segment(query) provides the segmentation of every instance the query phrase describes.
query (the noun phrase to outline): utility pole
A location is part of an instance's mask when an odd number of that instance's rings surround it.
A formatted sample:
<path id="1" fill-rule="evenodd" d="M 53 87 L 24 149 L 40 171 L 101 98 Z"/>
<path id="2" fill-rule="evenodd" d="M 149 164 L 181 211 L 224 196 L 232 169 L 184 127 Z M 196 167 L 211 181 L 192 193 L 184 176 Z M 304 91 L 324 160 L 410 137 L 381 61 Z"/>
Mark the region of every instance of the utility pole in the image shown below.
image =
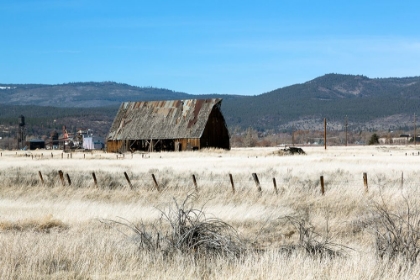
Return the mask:
<path id="1" fill-rule="evenodd" d="M 24 148 L 25 140 L 24 141 L 25 133 L 25 117 L 22 115 L 20 115 L 19 118 L 18 136 L 18 149 L 22 149 Z"/>
<path id="2" fill-rule="evenodd" d="M 295 134 L 294 128 L 292 131 L 292 144 L 293 148 L 295 145 L 294 132 Z"/>
<path id="3" fill-rule="evenodd" d="M 349 145 L 348 144 L 348 138 L 347 136 L 348 132 L 348 125 L 347 114 L 345 120 L 345 146 Z"/>
<path id="4" fill-rule="evenodd" d="M 414 144 L 416 147 L 416 115 L 414 112 Z"/>
<path id="5" fill-rule="evenodd" d="M 325 151 L 327 148 L 327 144 L 326 140 L 327 142 L 326 136 L 326 132 L 327 122 L 325 117 L 324 120 L 324 147 Z"/>

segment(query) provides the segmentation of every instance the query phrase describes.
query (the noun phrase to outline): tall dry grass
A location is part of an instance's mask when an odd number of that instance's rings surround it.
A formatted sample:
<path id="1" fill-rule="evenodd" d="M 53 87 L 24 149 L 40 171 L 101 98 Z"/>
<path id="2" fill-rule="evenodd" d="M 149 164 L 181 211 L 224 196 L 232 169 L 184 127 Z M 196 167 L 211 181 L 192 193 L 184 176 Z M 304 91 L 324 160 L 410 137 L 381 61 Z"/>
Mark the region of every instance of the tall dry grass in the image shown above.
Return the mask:
<path id="1" fill-rule="evenodd" d="M 24 152 L 3 151 L 0 160 L 0 251 L 0 279 L 198 279 L 266 279 L 270 278 L 311 279 L 375 279 L 418 278 L 420 273 L 418 262 L 407 261 L 403 256 L 378 257 L 374 232 L 381 214 L 376 211 L 378 205 L 385 205 L 390 212 L 405 217 L 403 205 L 409 201 L 413 212 L 419 204 L 418 173 L 416 163 L 420 158 L 415 146 L 395 147 L 332 147 L 325 151 L 321 148 L 304 148 L 308 156 L 279 156 L 276 149 L 239 149 L 228 152 L 216 150 L 180 153 L 156 153 L 145 159 L 139 154 L 128 154 L 122 159 L 113 154 L 97 153 L 88 154 L 78 153 L 68 159 L 59 152 L 37 151 L 26 157 Z M 198 258 L 195 253 L 173 252 L 170 257 L 161 250 L 147 250 L 139 248 L 135 233 L 127 227 L 120 227 L 102 221 L 123 219 L 131 224 L 155 228 L 162 214 L 170 210 L 174 200 L 181 201 L 193 193 L 191 204 L 199 209 L 210 219 L 217 218 L 231 226 L 246 246 L 245 253 L 233 258 L 221 254 Z M 306 252 L 299 244 L 303 229 L 309 229 L 312 244 L 335 244 L 344 246 L 340 256 L 324 257 Z M 58 176 L 58 169 L 71 176 L 72 186 L 62 184 Z M 362 177 L 362 172 L 368 172 L 369 192 L 365 194 Z M 319 175 L 324 175 L 326 192 L 322 197 L 319 187 Z M 262 189 L 259 194 L 251 175 L 258 173 Z M 162 190 L 157 193 L 151 176 L 153 172 Z M 232 193 L 228 173 L 233 175 L 236 191 Z M 131 190 L 122 172 L 127 172 L 133 185 Z M 198 189 L 196 193 L 191 174 L 196 174 Z M 272 177 L 277 179 L 278 195 L 274 192 Z M 98 177 L 98 188 L 93 185 L 92 172 Z M 45 183 L 41 184 L 37 171 L 42 171 Z M 294 223 L 286 217 L 299 217 Z M 166 233 L 164 225 L 160 229 L 162 236 Z"/>

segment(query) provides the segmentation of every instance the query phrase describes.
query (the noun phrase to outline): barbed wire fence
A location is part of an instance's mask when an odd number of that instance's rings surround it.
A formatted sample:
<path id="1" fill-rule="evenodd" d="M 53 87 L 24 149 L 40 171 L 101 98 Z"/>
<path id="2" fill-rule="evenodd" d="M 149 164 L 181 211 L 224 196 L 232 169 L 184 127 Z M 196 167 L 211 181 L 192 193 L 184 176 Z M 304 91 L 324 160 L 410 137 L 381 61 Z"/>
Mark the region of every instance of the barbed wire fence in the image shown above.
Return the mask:
<path id="1" fill-rule="evenodd" d="M 222 191 L 229 191 L 233 193 L 241 191 L 254 191 L 258 193 L 267 193 L 279 195 L 286 189 L 296 188 L 302 190 L 315 191 L 321 195 L 325 195 L 328 191 L 338 187 L 353 188 L 368 193 L 370 188 L 382 188 L 386 186 L 411 187 L 417 179 L 405 178 L 403 172 L 399 178 L 389 179 L 386 183 L 382 183 L 377 180 L 368 180 L 368 173 L 363 173 L 359 178 L 351 178 L 347 175 L 342 178 L 335 176 L 329 177 L 321 174 L 318 178 L 302 178 L 288 174 L 276 176 L 255 173 L 247 174 L 235 174 L 229 173 L 217 174 L 211 172 L 207 174 L 167 174 L 157 169 L 151 169 L 147 172 L 103 172 L 99 171 L 73 172 L 53 169 L 42 174 L 41 170 L 28 172 L 19 168 L 16 170 L 0 170 L 0 185 L 4 184 L 15 185 L 21 184 L 30 186 L 41 185 L 52 187 L 58 185 L 71 187 L 90 187 L 107 189 L 126 188 L 133 190 L 140 190 L 138 189 L 161 191 L 169 189 L 178 189 L 193 190 L 198 192 L 204 188 L 217 188 Z M 19 154 L 15 153 L 8 156 L 24 157 L 32 160 L 55 159 L 73 159 L 73 153 L 54 154 L 49 152 L 34 155 L 30 153 Z M 78 153 L 77 159 L 106 159 L 100 154 Z M 125 159 L 127 155 L 113 154 L 114 159 Z M 145 153 L 141 158 L 150 156 Z M 0 153 L 1 158 L 4 153 Z"/>
<path id="2" fill-rule="evenodd" d="M 183 190 L 199 192 L 207 188 L 215 188 L 219 190 L 234 193 L 246 191 L 256 192 L 261 194 L 266 193 L 279 195 L 286 189 L 292 189 L 315 192 L 324 195 L 335 188 L 348 188 L 355 189 L 368 193 L 370 189 L 391 186 L 400 188 L 411 187 L 413 180 L 409 180 L 410 184 L 407 184 L 408 179 L 403 177 L 390 180 L 384 185 L 373 180 L 369 181 L 367 173 L 363 173 L 359 178 L 330 179 L 322 175 L 318 178 L 300 180 L 296 177 L 285 180 L 281 175 L 276 177 L 254 173 L 244 176 L 244 174 L 231 174 L 233 173 L 204 175 L 192 174 L 172 174 L 166 175 L 162 172 L 151 173 L 147 172 L 123 172 L 79 171 L 73 173 L 61 170 L 51 170 L 47 172 L 35 171 L 27 172 L 19 169 L 13 171 L 7 170 L 0 171 L 0 185 L 40 186 L 52 187 L 57 186 L 81 188 L 86 187 L 101 189 L 111 189 L 126 188 L 130 190 L 143 190 L 160 192 L 166 190 Z"/>

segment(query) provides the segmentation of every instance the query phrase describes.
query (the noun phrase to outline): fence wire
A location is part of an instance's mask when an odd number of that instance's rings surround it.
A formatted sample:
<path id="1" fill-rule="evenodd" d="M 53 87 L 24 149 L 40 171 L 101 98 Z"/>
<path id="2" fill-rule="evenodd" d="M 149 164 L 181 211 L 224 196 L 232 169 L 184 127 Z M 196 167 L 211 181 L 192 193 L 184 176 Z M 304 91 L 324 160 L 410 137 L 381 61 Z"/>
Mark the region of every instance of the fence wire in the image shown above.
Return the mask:
<path id="1" fill-rule="evenodd" d="M 93 185 L 99 188 L 120 188 L 129 186 L 134 189 L 188 189 L 219 188 L 229 190 L 233 189 L 243 191 L 247 190 L 264 191 L 274 191 L 277 189 L 284 189 L 317 190 L 322 191 L 322 184 L 320 177 L 300 179 L 299 177 L 288 174 L 274 177 L 265 174 L 261 175 L 257 174 L 258 182 L 253 176 L 253 174 L 246 175 L 242 174 L 194 174 L 166 174 L 156 169 L 156 173 L 145 172 L 141 173 L 128 172 L 126 178 L 124 172 L 76 172 L 74 173 L 63 171 L 61 178 L 59 170 L 52 170 L 48 172 L 41 173 L 41 171 L 33 172 L 24 172 L 23 169 L 14 169 L 12 170 L 0 170 L 0 186 L 11 186 L 15 185 L 26 186 L 33 186 L 37 185 L 54 186 L 58 185 L 80 187 L 92 187 Z M 391 187 L 408 188 L 417 187 L 416 178 L 404 177 L 390 179 L 384 182 L 377 178 L 373 177 L 365 182 L 362 176 L 355 178 L 349 178 L 347 174 L 345 178 L 336 178 L 329 179 L 328 176 L 323 176 L 323 188 L 325 192 L 336 189 L 357 189 L 362 191 L 372 188 L 384 188 Z M 155 176 L 156 184 L 153 179 L 152 174 Z M 193 179 L 193 175 L 195 176 L 195 183 Z"/>
<path id="2" fill-rule="evenodd" d="M 29 173 L 20 168 L 16 169 L 0 170 L 0 186 L 22 185 L 32 186 L 40 184 L 49 186 L 62 185 L 66 186 L 89 187 L 93 184 L 93 175 L 97 178 L 96 187 L 112 188 L 125 187 L 129 184 L 132 189 L 154 189 L 158 185 L 161 189 L 170 188 L 198 189 L 203 188 L 218 188 L 233 189 L 233 185 L 236 190 L 262 190 L 285 189 L 321 190 L 321 182 L 320 177 L 303 178 L 289 173 L 289 171 L 284 174 L 276 174 L 272 176 L 265 174 L 256 174 L 258 178 L 258 183 L 252 174 L 231 174 L 227 173 L 217 174 L 209 172 L 202 174 L 177 174 L 172 171 L 166 174 L 164 170 L 152 169 L 147 172 L 127 172 L 128 181 L 123 173 L 111 172 L 92 171 L 84 173 L 80 172 L 63 171 L 64 178 L 59 177 L 59 170 L 52 170 L 42 173 L 42 179 L 39 171 Z M 323 176 L 324 190 L 327 191 L 338 188 L 356 189 L 398 187 L 417 187 L 417 178 L 404 177 L 394 178 L 384 180 L 373 176 L 364 181 L 362 175 L 356 177 L 345 174 L 341 176 Z M 122 160 L 140 156 L 145 158 L 151 155 L 132 155 L 81 153 L 55 153 L 47 151 L 41 154 L 28 151 L 24 153 L 18 152 L 5 155 L 1 152 L 1 157 L 6 158 L 24 157 L 29 160 L 40 161 L 52 159 L 56 160 L 75 159 L 107 159 Z M 156 184 L 152 178 L 152 173 L 155 177 Z M 195 175 L 196 182 L 191 178 Z"/>

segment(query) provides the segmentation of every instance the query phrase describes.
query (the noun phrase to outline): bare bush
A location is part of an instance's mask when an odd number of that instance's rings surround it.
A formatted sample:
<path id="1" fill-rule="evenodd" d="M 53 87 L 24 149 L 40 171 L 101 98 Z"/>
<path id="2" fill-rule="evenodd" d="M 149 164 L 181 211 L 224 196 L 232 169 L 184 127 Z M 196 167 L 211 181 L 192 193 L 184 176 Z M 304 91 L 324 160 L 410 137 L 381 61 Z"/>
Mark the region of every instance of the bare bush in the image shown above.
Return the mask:
<path id="1" fill-rule="evenodd" d="M 400 257 L 412 263 L 416 262 L 420 253 L 420 214 L 418 210 L 411 209 L 411 204 L 405 197 L 405 207 L 403 207 L 401 211 L 397 212 L 392 211 L 384 202 L 373 204 L 373 214 L 375 218 L 372 226 L 374 231 L 376 250 L 377 256 L 382 259 L 384 258 L 393 259 Z"/>
<path id="2" fill-rule="evenodd" d="M 281 247 L 282 250 L 290 253 L 291 251 L 301 249 L 308 255 L 322 258 L 326 257 L 330 258 L 344 255 L 344 249 L 351 249 L 343 245 L 332 242 L 332 239 L 329 233 L 329 227 L 327 222 L 325 235 L 316 231 L 314 226 L 310 223 L 308 215 L 296 215 L 294 216 L 287 216 L 284 218 L 295 230 L 290 232 L 294 234 L 296 232 L 299 234 L 299 238 L 296 244 L 291 244 Z"/>
<path id="3" fill-rule="evenodd" d="M 174 205 L 166 211 L 161 210 L 161 217 L 155 224 L 147 226 L 143 223 L 136 225 L 125 220 L 111 222 L 125 226 L 131 229 L 135 235 L 133 239 L 137 243 L 139 248 L 149 250 L 160 250 L 167 254 L 178 252 L 203 256 L 209 254 L 213 254 L 231 257 L 238 257 L 244 248 L 234 228 L 221 220 L 216 218 L 207 218 L 203 210 L 194 208 L 190 203 L 191 195 L 189 195 L 180 205 L 174 198 Z"/>

